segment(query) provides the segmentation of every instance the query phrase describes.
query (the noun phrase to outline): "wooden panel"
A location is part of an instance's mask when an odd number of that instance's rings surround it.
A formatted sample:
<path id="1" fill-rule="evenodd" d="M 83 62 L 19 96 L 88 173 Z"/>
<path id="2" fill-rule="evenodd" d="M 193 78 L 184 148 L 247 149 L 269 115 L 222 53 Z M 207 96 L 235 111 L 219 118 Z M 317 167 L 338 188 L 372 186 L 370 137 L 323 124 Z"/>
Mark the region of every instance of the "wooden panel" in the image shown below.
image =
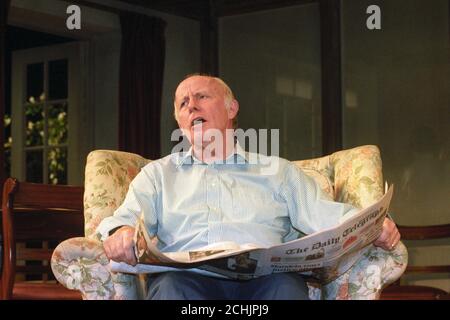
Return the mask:
<path id="1" fill-rule="evenodd" d="M 62 240 L 83 235 L 84 225 L 84 218 L 82 212 L 66 212 L 62 211 L 58 212 L 44 212 L 40 211 L 26 212 L 18 212 L 14 211 L 15 235 L 16 241 L 35 240 Z"/>
<path id="2" fill-rule="evenodd" d="M 405 272 L 408 273 L 450 273 L 450 266 L 444 265 L 440 266 L 408 266 Z"/>
<path id="3" fill-rule="evenodd" d="M 226 16 L 235 15 L 254 12 L 265 10 L 271 10 L 286 7 L 307 4 L 317 2 L 317 0 L 257 0 L 259 1 L 251 0 L 220 0 L 215 2 L 217 9 L 217 16 Z"/>
<path id="4" fill-rule="evenodd" d="M 450 296 L 448 293 L 441 289 L 423 286 L 405 286 L 391 285 L 383 290 L 380 300 L 449 300 Z"/>
<path id="5" fill-rule="evenodd" d="M 16 259 L 19 260 L 46 260 L 50 261 L 52 254 L 54 249 L 34 248 L 19 248 L 21 249 L 17 249 Z"/>
<path id="6" fill-rule="evenodd" d="M 243 14 L 265 10 L 271 10 L 286 7 L 307 4 L 316 2 L 319 0 L 194 0 L 154 0 L 150 1 L 146 0 L 121 0 L 121 2 L 136 6 L 139 6 L 162 12 L 192 19 L 200 21 L 209 17 L 211 7 L 215 7 L 215 16 L 219 17 Z M 111 6 L 86 0 L 72 0 L 72 3 L 90 7 L 101 10 L 118 14 L 122 11 L 128 11 L 125 9 L 120 9 L 115 6 Z"/>
<path id="7" fill-rule="evenodd" d="M 66 289 L 62 285 L 55 283 L 32 283 L 20 282 L 15 285 L 14 289 L 13 294 L 14 299 L 23 300 L 46 300 L 55 299 L 56 296 L 58 300 L 80 300 L 82 299 L 80 291 Z"/>
<path id="8" fill-rule="evenodd" d="M 155 10 L 176 15 L 198 20 L 202 19 L 207 13 L 207 9 L 209 4 L 209 0 L 194 0 L 196 1 L 188 0 L 154 0 L 150 1 L 146 0 L 121 0 L 129 4 L 136 5 L 149 8 Z"/>
<path id="9" fill-rule="evenodd" d="M 321 87 L 322 97 L 322 154 L 326 155 L 342 149 L 342 87 L 341 60 L 340 1 L 328 0 L 319 0 L 321 35 L 321 77 L 322 89 Z"/>
<path id="10" fill-rule="evenodd" d="M 427 239 L 450 238 L 450 223 L 445 225 L 423 226 L 403 226 L 399 225 L 397 226 L 401 234 L 402 240 L 423 240 Z"/>
<path id="11" fill-rule="evenodd" d="M 83 187 L 46 185 L 30 183 L 19 183 L 17 191 L 14 196 L 14 206 L 18 208 L 23 207 L 57 208 L 72 209 L 83 210 Z"/>
<path id="12" fill-rule="evenodd" d="M 47 273 L 52 274 L 51 266 L 50 265 L 44 266 L 46 265 L 29 265 L 25 266 L 19 265 L 20 266 L 16 266 L 16 273 L 38 274 L 43 274 Z"/>

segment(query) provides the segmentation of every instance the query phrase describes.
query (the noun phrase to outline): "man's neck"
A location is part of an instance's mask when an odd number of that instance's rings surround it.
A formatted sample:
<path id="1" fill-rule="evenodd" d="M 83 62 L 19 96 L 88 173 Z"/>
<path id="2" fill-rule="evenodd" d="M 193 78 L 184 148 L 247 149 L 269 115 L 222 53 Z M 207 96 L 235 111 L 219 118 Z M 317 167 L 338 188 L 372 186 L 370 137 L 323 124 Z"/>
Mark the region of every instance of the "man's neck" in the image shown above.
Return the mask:
<path id="1" fill-rule="evenodd" d="M 233 130 L 229 130 L 225 136 L 222 140 L 213 141 L 209 142 L 204 142 L 200 144 L 192 144 L 193 155 L 199 160 L 206 163 L 212 163 L 216 161 L 223 161 L 227 159 L 234 152 L 235 148 L 235 144 L 234 139 Z"/>

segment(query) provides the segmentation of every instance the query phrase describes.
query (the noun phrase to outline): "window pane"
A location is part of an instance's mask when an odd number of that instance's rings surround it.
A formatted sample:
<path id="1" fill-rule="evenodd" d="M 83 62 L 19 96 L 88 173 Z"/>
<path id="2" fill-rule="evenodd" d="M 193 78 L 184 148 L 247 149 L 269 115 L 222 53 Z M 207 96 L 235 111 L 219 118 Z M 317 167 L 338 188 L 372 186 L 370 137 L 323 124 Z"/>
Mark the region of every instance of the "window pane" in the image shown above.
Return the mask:
<path id="1" fill-rule="evenodd" d="M 343 111 L 344 129 L 344 147 L 366 144 L 375 144 L 380 147 L 383 164 L 383 177 L 396 186 L 390 210 L 396 222 L 401 225 L 429 225 L 450 223 L 450 119 L 449 0 L 376 0 L 381 12 L 381 30 L 367 30 L 365 9 L 374 2 L 367 0 L 342 0 L 343 66 L 345 107 Z M 448 239 L 436 239 L 424 245 L 414 241 L 404 241 L 408 248 L 410 265 L 445 265 L 450 263 L 450 247 Z M 431 279 L 424 279 L 421 275 L 411 274 L 404 280 L 406 284 L 432 285 L 448 291 L 450 287 L 448 274 L 437 274 Z"/>
<path id="2" fill-rule="evenodd" d="M 41 150 L 35 150 L 31 151 L 26 151 L 26 181 L 29 182 L 39 183 L 43 183 L 43 151 Z"/>
<path id="3" fill-rule="evenodd" d="M 321 93 L 320 28 L 319 5 L 310 4 L 223 18 L 220 19 L 220 75 L 230 86 L 240 104 L 239 117 L 239 127 L 245 129 L 251 128 L 260 129 L 280 129 L 280 156 L 293 160 L 309 158 L 320 155 L 322 150 L 321 141 Z"/>
<path id="4" fill-rule="evenodd" d="M 49 179 L 49 184 L 67 184 L 67 148 L 51 148 L 48 153 Z"/>
<path id="5" fill-rule="evenodd" d="M 345 82 L 344 93 L 345 100 L 344 115 L 344 145 L 348 147 L 365 144 L 376 144 L 381 148 L 383 163 L 383 171 L 385 179 L 396 185 L 396 193 L 393 199 L 392 211 L 397 222 L 402 225 L 424 225 L 450 223 L 449 197 L 450 193 L 450 113 L 449 8 L 449 2 L 445 0 L 438 0 L 431 2 L 424 0 L 379 1 L 379 5 L 386 19 L 382 20 L 381 31 L 369 31 L 366 26 L 367 15 L 362 14 L 371 3 L 367 0 L 345 0 L 343 4 L 343 69 Z"/>
<path id="6" fill-rule="evenodd" d="M 27 104 L 24 106 L 25 110 L 25 127 L 26 125 L 25 131 L 26 133 L 25 146 L 38 146 L 43 145 L 44 131 L 44 104 Z"/>
<path id="7" fill-rule="evenodd" d="M 62 104 L 57 104 L 48 106 L 48 145 L 58 145 L 67 143 L 67 136 L 68 132 L 67 121 L 67 102 Z"/>
<path id="8" fill-rule="evenodd" d="M 62 99 L 66 99 L 68 94 L 68 62 L 66 58 L 61 60 L 49 61 L 49 100 Z"/>
<path id="9" fill-rule="evenodd" d="M 27 65 L 26 84 L 27 82 L 26 97 L 26 101 L 31 103 L 35 103 L 44 99 L 44 63 L 37 63 L 35 64 L 31 64 Z"/>

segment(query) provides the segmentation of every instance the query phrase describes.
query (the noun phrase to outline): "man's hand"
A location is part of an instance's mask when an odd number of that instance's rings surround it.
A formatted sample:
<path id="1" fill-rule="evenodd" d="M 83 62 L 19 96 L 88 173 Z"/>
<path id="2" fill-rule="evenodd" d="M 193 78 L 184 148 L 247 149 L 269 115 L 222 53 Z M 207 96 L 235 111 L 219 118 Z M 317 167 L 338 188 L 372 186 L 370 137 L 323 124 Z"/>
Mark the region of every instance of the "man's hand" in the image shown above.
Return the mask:
<path id="1" fill-rule="evenodd" d="M 134 242 L 133 237 L 136 230 L 132 227 L 128 226 L 124 226 L 116 231 L 103 242 L 103 246 L 107 257 L 111 260 L 118 262 L 124 262 L 133 266 L 137 264 L 136 258 L 134 252 Z"/>
<path id="2" fill-rule="evenodd" d="M 382 232 L 379 237 L 375 240 L 374 245 L 382 248 L 386 250 L 391 251 L 393 250 L 400 240 L 400 234 L 395 224 L 391 219 L 385 218 L 383 225 Z"/>

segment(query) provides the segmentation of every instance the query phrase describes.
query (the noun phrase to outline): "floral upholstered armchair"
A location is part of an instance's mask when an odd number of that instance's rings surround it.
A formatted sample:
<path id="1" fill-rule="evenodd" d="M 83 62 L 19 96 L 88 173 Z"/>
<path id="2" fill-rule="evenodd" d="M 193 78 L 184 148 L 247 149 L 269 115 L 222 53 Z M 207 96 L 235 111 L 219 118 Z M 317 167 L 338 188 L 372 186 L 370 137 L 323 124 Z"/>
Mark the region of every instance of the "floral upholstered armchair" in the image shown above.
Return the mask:
<path id="1" fill-rule="evenodd" d="M 145 295 L 145 275 L 136 275 L 110 272 L 108 267 L 109 261 L 103 250 L 99 235 L 95 233 L 95 229 L 104 218 L 110 216 L 125 198 L 129 184 L 143 166 L 150 162 L 139 155 L 116 151 L 98 150 L 90 153 L 87 159 L 85 178 L 84 210 L 85 222 L 85 237 L 71 238 L 58 245 L 53 254 L 51 263 L 52 269 L 58 281 L 68 288 L 81 291 L 83 299 L 142 299 Z M 347 150 L 340 151 L 321 158 L 294 162 L 308 174 L 313 177 L 325 192 L 337 201 L 350 203 L 358 207 L 366 207 L 381 197 L 384 191 L 380 153 L 376 146 L 367 145 Z M 359 260 L 345 273 L 327 284 L 308 283 L 310 299 L 378 299 L 383 288 L 395 281 L 401 276 L 407 266 L 407 251 L 401 241 L 394 250 L 389 252 L 374 246 L 367 247 Z"/>

